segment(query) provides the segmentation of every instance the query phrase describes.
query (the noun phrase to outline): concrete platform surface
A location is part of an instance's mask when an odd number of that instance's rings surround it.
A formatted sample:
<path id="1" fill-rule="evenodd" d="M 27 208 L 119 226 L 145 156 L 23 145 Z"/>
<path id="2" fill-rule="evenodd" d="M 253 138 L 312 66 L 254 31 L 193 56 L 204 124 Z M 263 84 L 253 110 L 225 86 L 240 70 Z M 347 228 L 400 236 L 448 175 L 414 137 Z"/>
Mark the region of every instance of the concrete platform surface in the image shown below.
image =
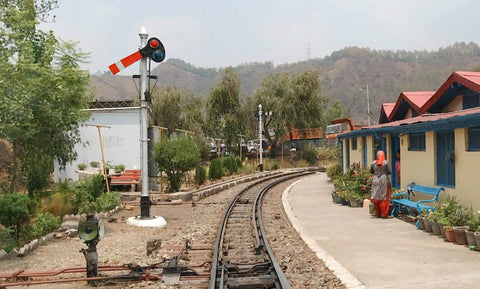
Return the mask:
<path id="1" fill-rule="evenodd" d="M 333 203 L 331 195 L 333 187 L 325 173 L 318 173 L 293 183 L 283 194 L 284 207 L 292 223 L 305 241 L 349 288 L 441 288 L 480 288 L 480 252 L 468 250 L 468 247 L 447 242 L 442 238 L 418 229 L 413 224 L 396 218 L 380 219 L 371 216 L 366 208 L 353 208 Z"/>

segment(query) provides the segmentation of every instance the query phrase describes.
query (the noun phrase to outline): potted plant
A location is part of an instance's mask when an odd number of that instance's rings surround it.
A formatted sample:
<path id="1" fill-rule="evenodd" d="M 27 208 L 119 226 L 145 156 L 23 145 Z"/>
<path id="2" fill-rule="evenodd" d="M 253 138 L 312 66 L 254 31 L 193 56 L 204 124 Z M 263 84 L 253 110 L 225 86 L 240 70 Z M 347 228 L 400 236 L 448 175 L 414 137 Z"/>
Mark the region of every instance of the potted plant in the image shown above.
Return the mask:
<path id="1" fill-rule="evenodd" d="M 450 228 L 451 226 L 451 225 L 448 218 L 444 216 L 437 220 L 437 222 L 439 226 L 441 231 L 441 235 L 442 235 L 444 239 L 448 241 L 447 239 L 446 232 L 446 228 Z M 453 238 L 452 236 L 450 236 L 453 240 L 454 238 L 453 228 L 451 232 L 453 234 Z"/>
<path id="2" fill-rule="evenodd" d="M 477 246 L 474 234 L 478 229 L 480 225 L 480 215 L 471 208 L 470 209 L 470 216 L 467 222 L 467 225 L 469 228 L 466 232 L 467 243 L 470 248 L 474 247 L 477 248 Z"/>
<path id="3" fill-rule="evenodd" d="M 425 231 L 428 232 L 432 233 L 433 231 L 431 223 L 431 219 L 430 214 L 428 214 L 422 211 L 422 215 L 424 215 L 424 219 L 423 217 L 425 227 Z"/>
<path id="4" fill-rule="evenodd" d="M 425 220 L 424 222 L 425 216 L 425 212 L 423 211 L 418 215 L 417 216 L 417 221 L 416 225 L 418 229 L 423 230 L 427 229 L 425 227 Z"/>
<path id="5" fill-rule="evenodd" d="M 114 169 L 115 173 L 120 173 L 124 171 L 125 170 L 125 166 L 123 164 L 119 164 L 119 165 L 114 166 Z"/>
<path id="6" fill-rule="evenodd" d="M 444 215 L 443 214 L 441 210 L 435 210 L 434 212 L 430 212 L 428 216 L 432 229 L 432 233 L 435 235 L 439 235 L 443 234 L 441 232 L 440 226 L 437 221 L 440 218 Z"/>
<path id="7" fill-rule="evenodd" d="M 445 236 L 445 239 L 450 242 L 456 242 L 456 238 L 455 234 L 453 230 L 453 225 L 452 218 L 453 214 L 457 211 L 460 206 L 455 196 L 453 196 L 447 195 L 445 201 L 442 205 L 443 213 L 444 216 L 438 220 L 438 223 L 442 225 L 443 227 L 444 232 Z"/>
<path id="8" fill-rule="evenodd" d="M 466 233 L 465 233 L 468 228 L 467 223 L 470 217 L 470 210 L 467 208 L 463 206 L 458 206 L 457 208 L 450 217 L 451 222 L 453 226 L 453 230 L 455 234 L 456 242 L 457 244 L 462 245 L 467 245 Z"/>
<path id="9" fill-rule="evenodd" d="M 90 161 L 90 166 L 94 168 L 98 168 L 100 164 L 98 161 L 92 161 L 91 163 Z"/>

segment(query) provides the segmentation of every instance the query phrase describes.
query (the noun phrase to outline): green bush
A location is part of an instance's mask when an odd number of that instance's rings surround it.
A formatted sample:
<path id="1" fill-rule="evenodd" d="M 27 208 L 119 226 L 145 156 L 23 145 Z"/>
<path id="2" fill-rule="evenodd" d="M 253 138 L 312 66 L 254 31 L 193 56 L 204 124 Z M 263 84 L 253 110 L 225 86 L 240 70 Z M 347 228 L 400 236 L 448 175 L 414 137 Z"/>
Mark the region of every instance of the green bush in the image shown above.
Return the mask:
<path id="1" fill-rule="evenodd" d="M 277 170 L 279 167 L 279 165 L 277 161 L 275 160 L 271 160 L 270 163 L 270 170 Z"/>
<path id="2" fill-rule="evenodd" d="M 99 174 L 95 174 L 95 175 L 85 178 L 80 181 L 76 190 L 77 191 L 79 190 L 89 194 L 95 199 L 99 196 L 104 192 L 106 191 L 106 188 L 103 175 Z"/>
<path id="3" fill-rule="evenodd" d="M 223 163 L 221 159 L 219 158 L 212 160 L 209 167 L 209 179 L 212 180 L 217 180 L 222 178 L 224 173 L 223 170 Z"/>
<path id="4" fill-rule="evenodd" d="M 181 182 L 186 172 L 187 172 L 196 167 L 200 160 L 200 152 L 195 142 L 191 138 L 185 137 L 184 138 L 174 139 L 163 139 L 155 144 L 153 155 L 154 155 L 154 160 L 157 166 L 158 170 L 167 174 L 167 178 L 169 182 L 169 187 L 166 189 L 170 192 L 178 191 L 181 186 Z"/>
<path id="5" fill-rule="evenodd" d="M 223 166 L 227 172 L 231 175 L 237 172 L 238 172 L 239 166 L 238 168 L 238 163 L 235 157 L 231 156 L 230 156 L 223 158 Z"/>
<path id="6" fill-rule="evenodd" d="M 119 173 L 125 170 L 125 166 L 122 164 L 114 166 L 114 171 L 117 173 Z"/>
<path id="7" fill-rule="evenodd" d="M 87 192 L 83 190 L 77 190 L 75 192 L 74 213 L 79 214 L 84 214 L 95 213 L 96 209 L 97 205 L 96 207 L 95 199 L 92 195 Z"/>
<path id="8" fill-rule="evenodd" d="M 97 212 L 105 212 L 113 209 L 117 206 L 120 205 L 120 197 L 114 192 L 106 192 L 102 194 L 96 199 L 96 204 Z"/>
<path id="9" fill-rule="evenodd" d="M 335 163 L 337 164 L 332 165 L 327 168 L 327 176 L 331 179 L 333 180 L 334 179 L 337 177 L 342 175 L 342 169 L 340 163 Z"/>
<path id="10" fill-rule="evenodd" d="M 206 171 L 205 167 L 201 166 L 202 165 L 197 165 L 195 173 L 195 182 L 197 185 L 201 185 L 205 182 L 206 178 Z"/>
<path id="11" fill-rule="evenodd" d="M 310 166 L 315 166 L 318 160 L 317 154 L 317 150 L 315 146 L 313 145 L 308 145 L 304 147 L 303 152 L 303 159 L 305 159 Z"/>
<path id="12" fill-rule="evenodd" d="M 15 248 L 17 243 L 13 237 L 12 236 L 14 235 L 12 230 L 8 228 L 0 228 L 0 249 L 4 249 L 7 253 L 14 249 Z"/>
<path id="13" fill-rule="evenodd" d="M 30 198 L 24 194 L 14 193 L 9 193 L 0 198 L 0 223 L 7 228 L 11 228 L 15 238 L 18 243 L 21 233 L 24 227 L 28 224 L 30 217 L 31 210 L 30 205 L 31 205 Z"/>
<path id="14" fill-rule="evenodd" d="M 53 214 L 46 212 L 48 213 L 40 213 L 37 217 L 34 223 L 31 225 L 30 230 L 30 236 L 32 239 L 39 238 L 59 228 L 61 224 L 61 219 L 58 217 L 53 215 Z"/>
<path id="15" fill-rule="evenodd" d="M 90 161 L 90 166 L 94 168 L 98 168 L 100 164 L 98 161 L 92 161 L 91 163 Z"/>

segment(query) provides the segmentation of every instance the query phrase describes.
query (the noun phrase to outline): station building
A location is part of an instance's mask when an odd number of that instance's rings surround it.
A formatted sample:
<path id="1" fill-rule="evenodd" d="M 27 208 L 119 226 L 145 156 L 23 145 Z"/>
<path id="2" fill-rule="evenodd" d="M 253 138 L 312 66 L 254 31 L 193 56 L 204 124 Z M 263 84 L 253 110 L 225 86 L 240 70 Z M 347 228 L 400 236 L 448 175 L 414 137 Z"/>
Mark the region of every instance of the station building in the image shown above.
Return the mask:
<path id="1" fill-rule="evenodd" d="M 395 103 L 386 103 L 382 105 L 379 124 L 373 125 L 337 136 L 341 145 L 342 167 L 344 171 L 354 163 L 359 163 L 367 169 L 375 159 L 377 150 L 383 150 L 392 168 L 391 182 L 394 187 L 403 188 L 411 181 L 421 185 L 435 187 L 444 187 L 447 194 L 456 196 L 460 203 L 466 206 L 471 206 L 476 210 L 480 210 L 480 72 L 457 71 L 451 74 L 438 90 L 434 91 L 402 92 Z M 399 151 L 401 164 L 400 177 L 400 183 L 397 182 L 395 167 L 397 150 Z M 446 197 L 442 192 L 440 199 Z"/>

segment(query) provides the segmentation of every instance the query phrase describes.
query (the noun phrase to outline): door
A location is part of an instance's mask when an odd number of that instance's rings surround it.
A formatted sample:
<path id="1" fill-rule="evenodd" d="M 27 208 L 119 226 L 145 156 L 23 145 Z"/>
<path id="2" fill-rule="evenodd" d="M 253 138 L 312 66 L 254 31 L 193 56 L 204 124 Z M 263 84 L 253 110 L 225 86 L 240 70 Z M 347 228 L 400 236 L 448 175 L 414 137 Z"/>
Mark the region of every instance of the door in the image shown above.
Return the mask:
<path id="1" fill-rule="evenodd" d="M 344 169 L 347 169 L 347 171 L 350 166 L 350 143 L 351 139 L 346 139 L 345 142 L 346 148 L 345 146 L 346 154 L 346 168 Z"/>
<path id="2" fill-rule="evenodd" d="M 451 187 L 455 187 L 455 142 L 454 133 L 453 129 L 448 131 L 440 131 L 436 133 L 436 167 L 437 185 L 442 186 Z"/>
<path id="3" fill-rule="evenodd" d="M 363 159 L 363 165 L 364 167 L 368 167 L 367 160 L 367 148 L 366 137 L 364 137 L 366 136 L 362 137 L 362 143 Z"/>
<path id="4" fill-rule="evenodd" d="M 391 158 L 390 162 L 392 171 L 392 186 L 398 188 L 400 188 L 399 176 L 400 166 L 400 158 L 399 154 L 400 150 L 400 142 L 399 135 L 391 135 Z M 398 161 L 398 165 L 397 167 L 397 163 Z M 397 169 L 398 167 L 398 171 L 397 173 Z"/>

